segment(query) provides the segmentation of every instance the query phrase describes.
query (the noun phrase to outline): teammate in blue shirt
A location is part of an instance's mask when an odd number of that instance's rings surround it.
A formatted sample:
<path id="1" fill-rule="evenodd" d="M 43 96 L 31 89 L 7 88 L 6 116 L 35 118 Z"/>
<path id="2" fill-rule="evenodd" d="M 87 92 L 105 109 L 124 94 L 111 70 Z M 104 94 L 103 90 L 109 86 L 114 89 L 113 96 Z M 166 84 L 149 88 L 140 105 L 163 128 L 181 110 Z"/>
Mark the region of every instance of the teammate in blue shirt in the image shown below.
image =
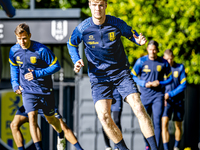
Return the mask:
<path id="1" fill-rule="evenodd" d="M 171 118 L 173 112 L 173 120 L 175 123 L 175 137 L 174 150 L 179 150 L 182 133 L 182 123 L 184 115 L 184 100 L 183 102 L 184 96 L 184 91 L 186 88 L 186 76 L 184 66 L 181 64 L 175 63 L 174 61 L 174 57 L 173 53 L 171 49 L 167 49 L 164 53 L 164 59 L 166 59 L 170 65 L 173 77 L 173 82 L 165 87 L 165 94 L 164 99 L 165 97 L 165 106 L 162 118 L 162 135 L 164 150 L 169 150 L 169 134 L 168 127 L 169 121 Z"/>
<path id="2" fill-rule="evenodd" d="M 161 57 L 156 56 L 159 50 L 157 41 L 152 40 L 150 41 L 149 41 L 147 49 L 148 55 L 142 57 L 137 60 L 132 70 L 133 78 L 140 87 L 141 96 L 141 100 L 149 115 L 153 114 L 153 118 L 155 137 L 156 135 L 157 146 L 159 147 L 160 142 L 161 130 L 161 119 L 164 107 L 164 86 L 168 84 L 172 81 L 171 71 L 170 66 L 166 60 Z M 149 149 L 149 145 L 147 141 L 146 144 L 146 149 Z M 167 80 L 165 82 L 164 79 L 165 74 L 167 76 Z"/>
<path id="3" fill-rule="evenodd" d="M 126 57 L 120 36 L 124 36 L 133 42 L 139 45 L 143 45 L 146 43 L 146 39 L 142 34 L 138 35 L 136 31 L 135 31 L 123 21 L 113 16 L 106 15 L 105 12 L 107 5 L 107 0 L 89 0 L 89 5 L 92 15 L 93 16 L 85 20 L 76 27 L 67 43 L 69 52 L 72 60 L 74 64 L 74 71 L 79 72 L 84 65 L 83 61 L 80 57 L 78 51 L 78 45 L 83 41 L 85 45 L 85 54 L 87 58 L 88 68 L 92 91 L 92 95 L 98 117 L 105 131 L 108 136 L 116 145 L 120 150 L 126 150 L 128 149 L 123 139 L 122 134 L 120 130 L 116 125 L 112 119 L 110 111 L 113 97 L 113 89 L 116 88 L 124 100 L 130 105 L 133 110 L 139 121 L 142 132 L 147 139 L 150 144 L 152 150 L 157 150 L 152 122 L 149 116 L 146 112 L 144 107 L 141 102 L 139 92 L 130 74 L 129 68 L 126 62 Z"/>
<path id="4" fill-rule="evenodd" d="M 53 127 L 57 131 L 58 137 L 58 150 L 64 150 L 66 143 L 65 145 L 64 133 L 61 128 L 60 122 L 54 115 L 55 99 L 54 101 L 51 75 L 59 70 L 60 66 L 56 56 L 52 52 L 52 51 L 42 44 L 34 41 L 30 41 L 31 35 L 28 24 L 22 23 L 17 26 L 15 31 L 16 38 L 18 43 L 11 47 L 9 57 L 10 66 L 11 74 L 11 82 L 13 90 L 17 94 L 22 94 L 23 102 L 25 109 L 28 114 L 30 131 L 32 138 L 37 150 L 41 150 L 42 148 L 41 142 L 39 142 L 39 136 L 37 130 L 37 114 L 38 109 L 42 109 L 47 120 Z"/>
<path id="5" fill-rule="evenodd" d="M 11 122 L 10 126 L 13 136 L 14 139 L 17 146 L 18 147 L 24 147 L 23 138 L 23 136 L 21 132 L 20 128 L 24 123 L 29 122 L 28 118 L 28 114 L 25 111 L 25 110 L 24 106 L 21 106 L 17 111 L 12 122 Z M 83 149 L 77 140 L 77 139 L 73 133 L 69 128 L 65 122 L 63 121 L 62 117 L 59 113 L 57 108 L 56 107 L 54 111 L 55 113 L 55 117 L 59 119 L 61 126 L 62 130 L 64 131 L 65 137 L 69 142 L 75 146 L 77 150 L 83 150 Z M 39 108 L 38 113 L 39 114 L 47 121 L 41 108 L 40 110 Z M 40 140 L 41 141 L 42 141 L 42 137 L 40 129 L 38 125 L 37 126 L 37 130 L 39 134 Z"/>
<path id="6" fill-rule="evenodd" d="M 122 99 L 123 101 L 123 99 L 117 90 L 118 89 L 114 89 L 113 92 L 113 98 L 115 102 L 115 103 L 111 105 L 111 111 L 113 115 L 113 120 L 117 126 L 120 130 L 121 132 L 121 117 L 123 105 Z M 105 141 L 106 149 L 104 150 L 112 150 L 110 143 L 110 141 L 108 137 L 104 131 L 103 129 L 104 143 Z M 119 150 L 115 144 L 114 146 L 114 150 Z"/>

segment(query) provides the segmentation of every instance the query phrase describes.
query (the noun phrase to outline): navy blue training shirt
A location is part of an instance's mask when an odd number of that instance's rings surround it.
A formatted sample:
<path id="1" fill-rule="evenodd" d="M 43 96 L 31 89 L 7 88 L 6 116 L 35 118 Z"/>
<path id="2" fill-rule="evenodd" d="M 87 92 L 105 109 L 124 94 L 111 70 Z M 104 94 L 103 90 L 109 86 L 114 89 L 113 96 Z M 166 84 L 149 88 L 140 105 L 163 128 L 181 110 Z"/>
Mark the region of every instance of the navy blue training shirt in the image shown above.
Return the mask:
<path id="1" fill-rule="evenodd" d="M 50 94 L 52 89 L 52 83 L 51 74 L 55 73 L 55 72 L 59 71 L 60 67 L 60 65 L 57 59 L 51 50 L 44 45 L 38 42 L 32 41 L 31 40 L 31 44 L 30 48 L 26 49 L 22 49 L 20 45 L 18 44 L 13 45 L 10 50 L 9 58 L 11 73 L 11 82 L 13 90 L 15 91 L 20 88 L 18 87 L 20 86 L 23 88 L 22 93 L 37 94 Z M 25 73 L 29 73 L 28 69 L 35 70 L 33 71 L 34 79 L 30 81 L 24 78 Z"/>
<path id="2" fill-rule="evenodd" d="M 94 81 L 101 79 L 104 80 L 112 78 L 116 78 L 116 75 L 120 73 L 122 70 L 129 69 L 126 63 L 126 57 L 122 43 L 120 37 L 123 36 L 134 42 L 135 42 L 133 35 L 139 36 L 136 31 L 129 26 L 122 20 L 113 16 L 106 15 L 106 21 L 101 25 L 95 25 L 91 17 L 85 20 L 76 27 L 67 43 L 70 55 L 72 60 L 74 64 L 80 59 L 81 59 L 78 52 L 78 45 L 83 41 L 85 45 L 85 53 L 87 58 L 89 75 L 91 80 Z"/>
<path id="3" fill-rule="evenodd" d="M 169 63 L 164 59 L 161 57 L 157 57 L 157 59 L 155 60 L 151 60 L 147 57 L 149 56 L 147 55 L 138 59 L 135 64 L 132 71 L 134 81 L 139 85 L 140 85 L 141 98 L 147 98 L 151 97 L 160 96 L 164 95 L 164 90 L 165 90 L 164 86 L 161 85 L 160 85 L 157 87 L 150 88 L 146 88 L 145 85 L 148 81 L 152 81 L 159 80 L 160 82 L 162 81 L 164 82 L 164 78 L 166 75 L 168 79 L 170 76 L 172 80 L 171 73 L 171 71 Z M 138 75 L 140 78 L 140 79 L 137 77 Z M 166 83 L 162 84 L 164 85 Z"/>
<path id="4" fill-rule="evenodd" d="M 184 91 L 186 87 L 186 76 L 184 66 L 182 64 L 174 63 L 172 67 L 171 67 L 173 79 L 173 82 L 170 84 L 166 85 L 165 89 L 165 93 L 168 93 L 170 98 L 174 99 L 175 100 L 183 100 L 184 96 Z"/>

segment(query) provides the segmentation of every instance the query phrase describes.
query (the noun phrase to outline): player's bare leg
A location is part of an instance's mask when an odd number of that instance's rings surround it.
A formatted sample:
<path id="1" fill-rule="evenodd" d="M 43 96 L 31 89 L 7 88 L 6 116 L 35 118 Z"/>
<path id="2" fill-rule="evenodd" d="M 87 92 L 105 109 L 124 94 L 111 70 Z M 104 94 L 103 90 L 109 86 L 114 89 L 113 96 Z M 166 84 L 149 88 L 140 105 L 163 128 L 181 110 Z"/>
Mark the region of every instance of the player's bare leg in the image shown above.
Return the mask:
<path id="1" fill-rule="evenodd" d="M 61 126 L 59 121 L 55 116 L 55 115 L 50 116 L 44 115 L 48 122 L 48 123 L 52 125 L 52 126 L 56 131 L 58 133 L 62 132 Z"/>
<path id="2" fill-rule="evenodd" d="M 29 124 L 31 136 L 33 140 L 34 143 L 41 141 L 40 136 L 40 134 L 39 136 L 37 129 L 38 131 L 37 126 L 38 126 L 37 121 L 37 113 L 38 115 L 37 111 L 32 111 L 28 113 L 29 120 Z"/>
<path id="3" fill-rule="evenodd" d="M 179 141 L 181 140 L 182 132 L 182 122 L 175 121 L 175 138 L 178 142 Z"/>
<path id="4" fill-rule="evenodd" d="M 168 143 L 169 141 L 169 136 L 170 138 L 168 128 L 169 122 L 169 118 L 167 117 L 162 117 L 162 137 L 163 143 Z"/>
<path id="5" fill-rule="evenodd" d="M 126 98 L 127 104 L 128 102 L 133 111 L 138 119 L 138 120 L 140 127 L 141 130 L 144 136 L 148 142 L 151 148 L 151 150 L 156 150 L 158 149 L 157 146 L 154 131 L 153 124 L 151 119 L 147 113 L 142 103 L 140 98 L 140 94 L 138 93 L 131 93 L 133 94 L 129 94 Z"/>
<path id="6" fill-rule="evenodd" d="M 116 125 L 111 117 L 111 108 L 112 100 L 110 99 L 102 99 L 104 100 L 100 100 L 95 103 L 95 108 L 99 119 L 102 125 L 104 130 L 108 136 L 114 143 L 118 143 L 123 139 L 122 134 L 120 130 Z"/>
<path id="7" fill-rule="evenodd" d="M 150 137 L 154 135 L 154 130 L 151 118 L 150 118 L 145 109 L 140 99 L 140 97 L 139 93 L 133 93 L 131 94 L 126 97 L 126 101 L 128 102 L 132 109 L 138 119 L 140 127 L 140 128 L 142 132 L 145 137 L 146 138 Z"/>
<path id="8" fill-rule="evenodd" d="M 64 136 L 64 132 L 62 130 L 61 125 L 59 119 L 56 118 L 55 115 L 50 116 L 44 115 L 49 124 L 51 124 L 51 125 L 56 131 L 58 136 L 57 141 L 57 149 L 60 150 L 64 150 L 66 146 L 66 142 Z"/>
<path id="9" fill-rule="evenodd" d="M 22 147 L 23 145 L 23 136 L 20 130 L 20 126 L 26 122 L 28 122 L 28 118 L 23 116 L 17 115 L 15 115 L 13 120 L 10 125 L 10 126 L 14 140 L 17 146 L 18 147 Z"/>
<path id="10" fill-rule="evenodd" d="M 70 128 L 69 130 L 69 128 L 65 122 L 61 119 L 58 120 L 60 121 L 62 130 L 64 131 L 65 137 L 70 143 L 74 145 L 74 144 L 78 142 L 75 136 L 71 130 Z"/>
<path id="11" fill-rule="evenodd" d="M 83 149 L 78 141 L 76 137 L 72 131 L 62 119 L 62 118 L 59 119 L 61 126 L 61 127 L 64 132 L 65 138 L 73 145 L 74 145 L 77 150 L 83 150 Z"/>
<path id="12" fill-rule="evenodd" d="M 24 123 L 28 122 L 28 118 L 24 116 L 20 115 L 15 115 L 14 119 L 13 120 L 10 125 L 10 126 L 14 140 L 17 146 L 17 147 L 21 147 L 24 146 L 23 141 L 23 136 L 20 130 L 20 128 Z M 37 134 L 39 135 L 40 139 L 41 142 L 42 138 L 42 137 L 40 129 L 38 125 L 37 126 Z"/>
<path id="13" fill-rule="evenodd" d="M 175 122 L 175 139 L 174 150 L 179 150 L 181 138 L 182 136 L 182 122 L 176 121 Z"/>

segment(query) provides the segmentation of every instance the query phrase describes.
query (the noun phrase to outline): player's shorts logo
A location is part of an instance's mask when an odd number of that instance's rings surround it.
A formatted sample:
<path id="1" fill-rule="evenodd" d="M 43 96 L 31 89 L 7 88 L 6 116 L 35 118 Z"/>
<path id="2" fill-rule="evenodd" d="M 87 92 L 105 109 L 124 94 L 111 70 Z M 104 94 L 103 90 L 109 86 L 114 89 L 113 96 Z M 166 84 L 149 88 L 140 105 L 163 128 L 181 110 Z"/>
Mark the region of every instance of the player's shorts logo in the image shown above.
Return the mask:
<path id="1" fill-rule="evenodd" d="M 173 75 L 176 79 L 178 76 L 178 71 L 174 71 Z"/>
<path id="2" fill-rule="evenodd" d="M 160 72 L 162 68 L 161 65 L 157 65 L 157 71 Z"/>
<path id="3" fill-rule="evenodd" d="M 61 21 L 55 21 L 54 19 L 51 23 L 51 34 L 57 41 L 61 41 L 62 40 L 67 36 L 68 32 L 68 24 L 67 20 Z"/>
<path id="4" fill-rule="evenodd" d="M 115 32 L 112 32 L 108 33 L 110 41 L 114 41 L 116 38 Z"/>
<path id="5" fill-rule="evenodd" d="M 37 60 L 35 56 L 31 57 L 30 56 L 30 61 L 33 65 L 34 64 L 38 61 Z"/>

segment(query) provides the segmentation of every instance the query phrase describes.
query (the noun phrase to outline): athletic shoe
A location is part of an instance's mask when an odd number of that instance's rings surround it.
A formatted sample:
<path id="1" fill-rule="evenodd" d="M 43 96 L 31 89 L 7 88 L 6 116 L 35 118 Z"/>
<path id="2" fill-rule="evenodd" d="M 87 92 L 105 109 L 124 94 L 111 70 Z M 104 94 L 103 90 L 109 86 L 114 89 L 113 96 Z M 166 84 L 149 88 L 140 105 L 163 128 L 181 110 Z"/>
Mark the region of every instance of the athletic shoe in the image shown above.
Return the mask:
<path id="1" fill-rule="evenodd" d="M 108 147 L 104 150 L 112 150 L 112 148 L 110 147 Z"/>
<path id="2" fill-rule="evenodd" d="M 174 150 L 179 150 L 179 148 L 178 147 L 174 147 Z"/>
<path id="3" fill-rule="evenodd" d="M 58 135 L 57 142 L 57 150 L 64 150 L 66 146 L 66 143 L 65 138 L 59 138 L 59 137 Z"/>
<path id="4" fill-rule="evenodd" d="M 146 145 L 145 150 L 150 150 L 149 146 L 147 146 Z"/>

